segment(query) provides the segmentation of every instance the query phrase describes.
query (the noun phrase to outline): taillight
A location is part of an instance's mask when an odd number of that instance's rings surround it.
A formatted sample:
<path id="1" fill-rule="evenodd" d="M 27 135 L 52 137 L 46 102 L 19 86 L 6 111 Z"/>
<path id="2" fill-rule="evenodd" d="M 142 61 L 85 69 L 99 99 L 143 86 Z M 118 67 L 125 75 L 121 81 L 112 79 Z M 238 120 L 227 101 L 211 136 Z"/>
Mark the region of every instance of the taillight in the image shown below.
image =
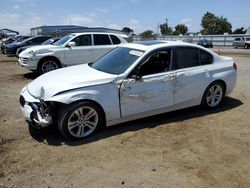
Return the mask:
<path id="1" fill-rule="evenodd" d="M 234 70 L 238 71 L 237 70 L 237 64 L 235 63 L 233 63 L 233 66 Z"/>

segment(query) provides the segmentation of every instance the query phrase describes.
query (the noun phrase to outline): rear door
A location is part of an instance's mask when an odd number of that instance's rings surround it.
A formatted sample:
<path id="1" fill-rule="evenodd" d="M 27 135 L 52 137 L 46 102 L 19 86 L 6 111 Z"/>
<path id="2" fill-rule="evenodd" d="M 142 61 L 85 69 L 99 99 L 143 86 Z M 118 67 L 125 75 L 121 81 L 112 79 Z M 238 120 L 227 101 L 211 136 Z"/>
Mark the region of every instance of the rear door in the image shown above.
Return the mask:
<path id="1" fill-rule="evenodd" d="M 192 103 L 201 98 L 207 85 L 211 82 L 211 78 L 210 73 L 212 70 L 211 64 L 213 60 L 212 55 L 205 51 L 198 48 L 188 47 L 177 47 L 174 51 L 174 66 L 176 70 L 176 79 L 174 89 L 174 104 L 188 103 Z"/>
<path id="2" fill-rule="evenodd" d="M 109 35 L 105 34 L 94 34 L 93 37 L 94 45 L 95 47 L 93 51 L 93 61 L 96 61 L 97 60 L 105 54 L 111 50 L 116 46 L 112 45 Z"/>

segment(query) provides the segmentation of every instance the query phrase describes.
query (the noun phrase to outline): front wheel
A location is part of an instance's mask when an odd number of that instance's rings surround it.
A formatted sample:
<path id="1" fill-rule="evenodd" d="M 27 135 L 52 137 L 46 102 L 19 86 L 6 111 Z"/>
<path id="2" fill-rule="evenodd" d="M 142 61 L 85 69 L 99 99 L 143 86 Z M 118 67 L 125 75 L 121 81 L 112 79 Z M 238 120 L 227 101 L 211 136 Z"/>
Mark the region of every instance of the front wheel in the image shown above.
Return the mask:
<path id="1" fill-rule="evenodd" d="M 219 82 L 215 82 L 211 84 L 210 84 L 206 90 L 203 96 L 202 103 L 205 107 L 210 108 L 216 108 L 221 102 L 224 96 L 225 90 L 225 88 L 223 84 Z"/>
<path id="2" fill-rule="evenodd" d="M 43 60 L 43 61 L 39 63 L 38 68 L 38 72 L 40 75 L 46 73 L 50 71 L 55 70 L 61 67 L 60 64 L 61 63 L 54 59 L 47 59 Z"/>
<path id="3" fill-rule="evenodd" d="M 102 111 L 99 106 L 91 102 L 85 101 L 69 105 L 60 112 L 58 118 L 58 127 L 60 131 L 66 138 L 75 140 L 84 138 L 93 134 L 101 127 L 104 125 L 104 121 L 105 119 Z"/>

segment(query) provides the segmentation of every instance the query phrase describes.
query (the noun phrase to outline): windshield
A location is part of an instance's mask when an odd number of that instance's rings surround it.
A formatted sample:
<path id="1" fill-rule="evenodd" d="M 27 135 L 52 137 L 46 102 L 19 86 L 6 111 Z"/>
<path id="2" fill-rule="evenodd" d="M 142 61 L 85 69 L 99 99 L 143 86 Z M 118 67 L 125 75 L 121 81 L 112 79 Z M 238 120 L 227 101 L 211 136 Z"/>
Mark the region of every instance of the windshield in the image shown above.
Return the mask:
<path id="1" fill-rule="evenodd" d="M 129 48 L 121 47 L 117 47 L 102 57 L 97 61 L 91 65 L 91 67 L 97 70 L 108 73 L 117 75 L 122 73 L 140 57 L 144 52 L 142 51 L 137 50 Z"/>
<path id="2" fill-rule="evenodd" d="M 57 42 L 53 43 L 53 45 L 61 46 L 62 45 L 70 39 L 75 36 L 74 34 L 70 34 L 68 35 L 67 35 L 58 40 Z"/>
<path id="3" fill-rule="evenodd" d="M 250 38 L 246 38 L 246 41 L 250 41 Z"/>

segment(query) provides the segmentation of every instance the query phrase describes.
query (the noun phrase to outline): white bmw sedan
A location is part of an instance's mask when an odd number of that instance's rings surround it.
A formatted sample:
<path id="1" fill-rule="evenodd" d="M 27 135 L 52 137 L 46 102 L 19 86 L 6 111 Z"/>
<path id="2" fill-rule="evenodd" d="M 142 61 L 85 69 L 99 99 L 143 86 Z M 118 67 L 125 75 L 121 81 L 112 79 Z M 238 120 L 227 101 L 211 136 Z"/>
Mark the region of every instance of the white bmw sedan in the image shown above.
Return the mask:
<path id="1" fill-rule="evenodd" d="M 204 48 L 199 46 L 181 42 L 163 42 L 156 41 L 143 44 L 126 44 L 114 49 L 102 57 L 94 63 L 75 66 L 52 71 L 39 77 L 22 89 L 20 97 L 21 108 L 24 116 L 27 121 L 34 126 L 39 128 L 46 127 L 52 124 L 57 125 L 61 133 L 66 137 L 70 139 L 80 139 L 91 135 L 104 126 L 108 126 L 144 117 L 167 112 L 197 105 L 202 105 L 212 109 L 217 107 L 221 102 L 224 96 L 228 95 L 233 89 L 236 83 L 237 71 L 237 67 L 232 58 L 220 56 Z"/>

